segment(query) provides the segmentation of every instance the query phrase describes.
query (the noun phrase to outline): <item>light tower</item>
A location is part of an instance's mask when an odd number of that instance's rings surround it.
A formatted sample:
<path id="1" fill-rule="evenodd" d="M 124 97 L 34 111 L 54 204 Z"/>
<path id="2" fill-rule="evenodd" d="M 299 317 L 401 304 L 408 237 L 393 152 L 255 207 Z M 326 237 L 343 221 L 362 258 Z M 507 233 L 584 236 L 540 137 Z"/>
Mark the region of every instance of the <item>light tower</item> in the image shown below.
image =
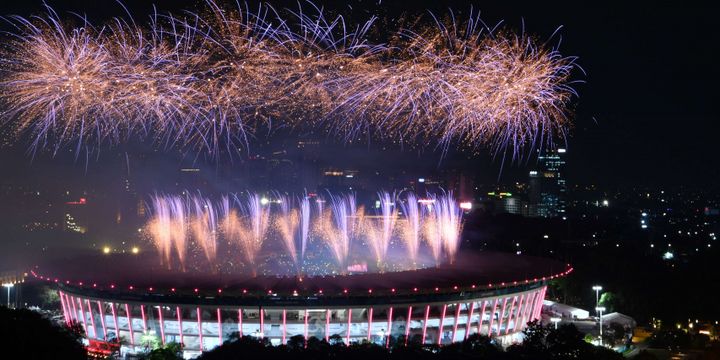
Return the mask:
<path id="1" fill-rule="evenodd" d="M 596 310 L 599 314 L 599 342 L 602 347 L 603 343 L 603 339 L 602 335 L 603 331 L 602 320 L 602 313 L 607 309 L 604 307 L 598 306 L 600 307 L 596 307 Z"/>
<path id="2" fill-rule="evenodd" d="M 7 288 L 7 307 L 10 308 L 10 296 L 11 288 L 15 287 L 13 283 L 5 283 L 1 285 Z"/>
<path id="3" fill-rule="evenodd" d="M 599 305 L 599 293 L 602 289 L 602 286 L 596 285 L 592 287 L 592 291 L 593 289 L 596 293 L 596 309 Z"/>

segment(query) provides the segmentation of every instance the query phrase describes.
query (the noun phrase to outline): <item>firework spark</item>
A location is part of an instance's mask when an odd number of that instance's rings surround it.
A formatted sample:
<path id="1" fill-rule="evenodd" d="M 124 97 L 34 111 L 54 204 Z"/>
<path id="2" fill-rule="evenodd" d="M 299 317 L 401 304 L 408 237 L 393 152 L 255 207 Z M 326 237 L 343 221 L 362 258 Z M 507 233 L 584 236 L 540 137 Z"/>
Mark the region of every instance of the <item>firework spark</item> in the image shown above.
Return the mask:
<path id="1" fill-rule="evenodd" d="M 157 15 L 146 28 L 121 18 L 99 28 L 86 22 L 74 28 L 65 23 L 48 7 L 48 15 L 27 19 L 15 16 L 6 19 L 15 29 L 1 55 L 0 99 L 8 110 L 1 115 L 21 133 L 31 133 L 33 149 L 51 148 L 56 151 L 66 145 L 89 148 L 104 143 L 116 144 L 129 138 L 151 138 L 163 146 L 198 150 L 214 156 L 225 150 L 238 150 L 261 127 L 279 121 L 294 127 L 325 127 L 346 141 L 372 137 L 406 143 L 441 145 L 442 149 L 454 143 L 473 149 L 487 145 L 496 155 L 509 148 L 514 157 L 563 137 L 570 125 L 567 107 L 576 95 L 569 77 L 576 67 L 574 58 L 564 57 L 527 36 L 487 29 L 474 12 L 466 21 L 441 21 L 433 17 L 434 26 L 388 32 L 389 43 L 374 44 L 366 35 L 373 26 L 374 18 L 354 27 L 345 24 L 342 15 L 329 19 L 319 7 L 310 13 L 288 10 L 281 12 L 261 4 L 254 13 L 244 6 L 227 10 L 209 0 L 206 11 L 185 16 Z"/>
<path id="2" fill-rule="evenodd" d="M 296 237 L 300 219 L 298 215 L 298 210 L 292 207 L 292 197 L 278 194 L 278 200 L 280 203 L 280 213 L 275 216 L 276 220 L 276 224 L 286 249 L 296 266 L 299 265 L 297 252 Z"/>
<path id="3" fill-rule="evenodd" d="M 410 193 L 406 196 L 405 201 L 400 203 L 402 211 L 404 215 L 404 221 L 401 228 L 402 239 L 404 243 L 411 260 L 414 264 L 417 260 L 419 249 L 422 230 L 421 223 L 422 213 L 422 209 L 415 194 Z"/>
<path id="4" fill-rule="evenodd" d="M 296 202 L 292 196 L 274 193 L 274 198 L 266 201 L 257 192 L 241 195 L 223 196 L 216 202 L 199 194 L 178 196 L 168 195 L 155 195 L 150 198 L 152 213 L 147 225 L 148 233 L 160 256 L 161 263 L 169 268 L 177 261 L 181 269 L 186 269 L 187 253 L 191 251 L 202 253 L 213 270 L 220 269 L 220 246 L 230 254 L 239 253 L 243 264 L 255 274 L 260 264 L 259 258 L 266 240 L 273 239 L 279 242 L 293 261 L 301 277 L 303 270 L 302 264 L 308 245 L 315 239 L 326 247 L 341 273 L 345 273 L 351 261 L 362 261 L 364 254 L 360 245 L 365 241 L 369 255 L 375 260 L 378 269 L 385 270 L 389 264 L 389 251 L 396 237 L 402 238 L 406 255 L 414 267 L 419 260 L 420 242 L 426 242 L 436 266 L 445 260 L 452 262 L 458 250 L 462 223 L 462 212 L 452 193 L 429 197 L 421 204 L 416 195 L 409 192 L 402 203 L 392 192 L 378 192 L 379 210 L 373 214 L 366 214 L 364 207 L 358 205 L 354 194 L 328 195 L 329 206 L 311 217 L 311 202 L 308 196 L 302 197 Z M 399 220 L 398 201 L 405 217 Z M 278 232 L 269 232 L 272 223 Z M 351 250 L 360 250 L 351 256 Z M 317 203 L 322 203 L 322 199 L 315 199 Z"/>
<path id="5" fill-rule="evenodd" d="M 190 199 L 191 208 L 193 211 L 193 218 L 191 221 L 191 227 L 194 239 L 199 244 L 208 262 L 214 264 L 217 254 L 217 232 L 218 227 L 217 214 L 213 202 L 207 199 L 197 196 Z"/>

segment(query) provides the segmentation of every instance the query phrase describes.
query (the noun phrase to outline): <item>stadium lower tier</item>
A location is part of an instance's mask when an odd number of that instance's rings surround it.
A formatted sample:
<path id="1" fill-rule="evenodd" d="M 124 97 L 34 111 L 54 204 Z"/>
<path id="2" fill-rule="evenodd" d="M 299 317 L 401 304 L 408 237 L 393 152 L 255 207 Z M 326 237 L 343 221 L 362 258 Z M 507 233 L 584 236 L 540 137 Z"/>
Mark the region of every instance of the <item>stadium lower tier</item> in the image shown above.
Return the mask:
<path id="1" fill-rule="evenodd" d="M 153 300 L 108 298 L 73 288 L 60 288 L 59 292 L 66 322 L 82 324 L 88 339 L 121 343 L 124 352 L 143 351 L 154 341 L 166 344 L 172 342 L 181 343 L 187 358 L 211 349 L 236 336 L 251 336 L 268 339 L 273 345 L 285 344 L 291 339 L 305 341 L 312 337 L 332 342 L 343 342 L 347 344 L 366 341 L 386 346 L 398 343 L 414 342 L 442 345 L 464 340 L 470 335 L 477 333 L 494 337 L 504 346 L 522 339 L 520 333 L 529 321 L 539 318 L 547 283 L 539 282 L 527 286 L 506 288 L 473 293 L 460 292 L 436 297 L 426 296 L 420 300 L 389 296 L 361 306 L 350 297 L 344 307 L 341 300 L 330 304 L 305 301 L 305 306 L 298 306 L 299 301 L 273 301 L 266 298 L 253 305 L 248 305 L 248 301 L 239 301 L 237 306 L 228 305 L 228 301 L 206 300 L 194 303 L 186 301 L 158 302 Z"/>

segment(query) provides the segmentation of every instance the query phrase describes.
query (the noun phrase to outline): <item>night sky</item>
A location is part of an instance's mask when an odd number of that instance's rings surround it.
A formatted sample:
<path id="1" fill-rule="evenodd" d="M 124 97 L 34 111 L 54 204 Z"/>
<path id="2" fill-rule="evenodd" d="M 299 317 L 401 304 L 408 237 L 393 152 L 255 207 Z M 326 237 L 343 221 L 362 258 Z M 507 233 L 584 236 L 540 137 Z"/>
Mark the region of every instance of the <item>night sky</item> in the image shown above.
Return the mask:
<path id="1" fill-rule="evenodd" d="M 364 19 L 370 15 L 377 15 L 383 20 L 430 10 L 440 14 L 451 8 L 466 14 L 471 4 L 481 11 L 485 23 L 494 24 L 501 20 L 511 29 L 518 31 L 524 26 L 527 32 L 556 45 L 562 38 L 560 50 L 564 55 L 575 56 L 587 75 L 577 72 L 574 79 L 583 82 L 575 85 L 580 95 L 575 101 L 574 118 L 575 126 L 568 141 L 568 177 L 571 183 L 644 184 L 682 184 L 697 185 L 713 183 L 719 174 L 717 115 L 715 108 L 719 70 L 715 62 L 720 38 L 714 11 L 688 2 L 659 5 L 654 3 L 629 5 L 601 2 L 591 5 L 579 1 L 563 3 L 494 1 L 475 2 L 459 1 L 444 2 L 434 1 L 355 1 L 346 2 L 332 1 L 328 7 L 336 12 Z M 0 161 L 19 171 L 18 176 L 36 176 L 43 173 L 43 164 L 55 162 L 54 168 L 70 168 L 75 173 L 102 167 L 102 162 L 61 156 L 51 161 L 31 160 L 24 152 L 24 144 L 19 144 L 20 149 L 3 149 Z M 75 0 L 48 2 L 61 13 L 70 10 L 86 14 L 97 23 L 112 16 L 122 15 L 124 11 L 115 1 Z M 469 166 L 487 174 L 487 179 L 494 180 L 500 172 L 500 161 L 490 161 L 488 155 L 476 158 L 455 155 L 459 160 L 448 159 L 444 166 Z M 42 1 L 4 1 L 0 6 L 0 15 L 19 14 L 25 16 L 41 11 Z M 507 165 L 500 176 L 502 181 L 524 180 L 528 163 Z M 201 2 L 163 0 L 154 2 L 160 10 L 197 9 Z M 151 1 L 124 1 L 137 20 L 143 19 L 152 9 Z M 270 2 L 277 7 L 294 6 L 295 2 Z M 417 153 L 407 152 L 409 161 L 418 160 Z M 560 25 L 559 35 L 549 38 Z M 429 157 L 434 164 L 438 160 L 436 155 Z"/>

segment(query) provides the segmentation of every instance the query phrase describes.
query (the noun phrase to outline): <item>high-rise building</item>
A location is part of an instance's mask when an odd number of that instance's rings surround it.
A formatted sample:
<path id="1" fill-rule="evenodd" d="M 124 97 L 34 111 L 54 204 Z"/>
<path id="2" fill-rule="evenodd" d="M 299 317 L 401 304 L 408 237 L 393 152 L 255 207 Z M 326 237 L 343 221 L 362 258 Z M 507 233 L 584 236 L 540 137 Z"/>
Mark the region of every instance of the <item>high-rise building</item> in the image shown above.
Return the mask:
<path id="1" fill-rule="evenodd" d="M 545 151 L 538 156 L 537 169 L 529 172 L 529 184 L 530 216 L 553 217 L 564 216 L 566 211 L 566 194 L 567 188 L 564 176 L 564 168 L 565 162 L 564 157 L 566 150 L 562 148 Z"/>

